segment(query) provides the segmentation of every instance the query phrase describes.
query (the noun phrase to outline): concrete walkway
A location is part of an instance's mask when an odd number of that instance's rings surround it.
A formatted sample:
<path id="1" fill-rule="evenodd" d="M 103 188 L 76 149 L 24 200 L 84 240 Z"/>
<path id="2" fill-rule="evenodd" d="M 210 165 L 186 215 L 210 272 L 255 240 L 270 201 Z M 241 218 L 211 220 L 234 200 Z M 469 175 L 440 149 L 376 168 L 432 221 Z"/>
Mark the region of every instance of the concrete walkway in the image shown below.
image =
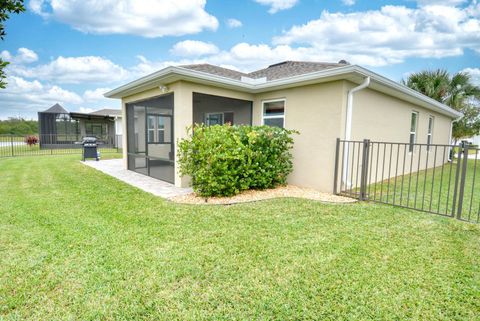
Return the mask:
<path id="1" fill-rule="evenodd" d="M 136 187 L 142 190 L 167 199 L 174 197 L 188 194 L 192 192 L 192 188 L 182 188 L 176 187 L 172 184 L 141 174 L 128 170 L 124 169 L 124 164 L 122 159 L 113 159 L 109 160 L 94 161 L 93 160 L 82 162 L 86 165 L 96 169 L 102 172 L 118 179 L 126 183 Z"/>

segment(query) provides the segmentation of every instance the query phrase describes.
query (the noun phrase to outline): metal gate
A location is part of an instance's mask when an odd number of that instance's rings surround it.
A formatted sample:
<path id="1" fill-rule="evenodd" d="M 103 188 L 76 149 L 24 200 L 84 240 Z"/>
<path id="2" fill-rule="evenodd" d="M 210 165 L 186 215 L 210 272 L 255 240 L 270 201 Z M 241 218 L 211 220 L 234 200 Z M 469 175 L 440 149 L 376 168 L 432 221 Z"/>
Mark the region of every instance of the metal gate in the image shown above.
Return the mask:
<path id="1" fill-rule="evenodd" d="M 334 193 L 363 200 L 393 205 L 456 218 L 460 220 L 479 223 L 480 219 L 480 174 L 477 169 L 480 165 L 480 149 L 465 142 L 458 146 L 450 145 L 382 142 L 366 140 L 360 141 L 348 141 L 337 139 L 336 146 L 334 184 Z"/>

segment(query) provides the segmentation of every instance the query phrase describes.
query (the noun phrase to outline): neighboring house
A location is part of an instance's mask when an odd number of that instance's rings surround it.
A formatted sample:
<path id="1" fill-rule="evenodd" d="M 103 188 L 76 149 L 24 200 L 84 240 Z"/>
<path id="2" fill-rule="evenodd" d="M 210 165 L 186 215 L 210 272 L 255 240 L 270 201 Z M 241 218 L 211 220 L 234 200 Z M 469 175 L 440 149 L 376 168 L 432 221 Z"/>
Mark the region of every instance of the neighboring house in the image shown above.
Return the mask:
<path id="1" fill-rule="evenodd" d="M 479 146 L 480 146 L 480 135 L 479 135 L 472 137 L 466 140 L 468 141 L 474 145 Z"/>
<path id="2" fill-rule="evenodd" d="M 44 148 L 75 146 L 75 143 L 81 141 L 83 137 L 90 136 L 94 136 L 103 144 L 115 145 L 122 140 L 118 135 L 122 135 L 121 118 L 121 110 L 109 109 L 103 109 L 89 113 L 68 112 L 64 107 L 57 103 L 45 111 L 38 113 L 39 126 L 40 146 Z"/>
<path id="3" fill-rule="evenodd" d="M 121 99 L 125 132 L 123 145 L 125 164 L 128 169 L 182 186 L 188 186 L 189 178 L 179 176 L 175 143 L 187 135 L 187 128 L 194 123 L 219 124 L 228 123 L 278 126 L 298 130 L 293 148 L 294 168 L 288 183 L 332 193 L 333 187 L 336 138 L 359 140 L 366 138 L 379 141 L 448 144 L 450 140 L 451 122 L 462 115 L 442 104 L 404 86 L 359 66 L 342 63 L 321 63 L 285 61 L 248 74 L 208 64 L 177 66 L 169 67 L 139 79 L 106 93 L 105 97 Z"/>

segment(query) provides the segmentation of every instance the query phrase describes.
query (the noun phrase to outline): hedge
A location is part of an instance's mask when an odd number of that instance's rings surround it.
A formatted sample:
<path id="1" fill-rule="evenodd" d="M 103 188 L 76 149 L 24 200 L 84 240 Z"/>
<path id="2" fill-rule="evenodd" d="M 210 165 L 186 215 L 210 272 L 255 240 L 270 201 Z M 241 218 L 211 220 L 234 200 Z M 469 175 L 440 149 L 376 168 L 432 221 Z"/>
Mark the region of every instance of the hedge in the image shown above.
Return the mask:
<path id="1" fill-rule="evenodd" d="M 290 150 L 293 146 L 293 140 L 292 135 L 298 132 L 275 127 L 263 126 L 232 126 L 227 124 L 214 126 L 196 125 L 190 129 L 188 137 L 179 141 L 178 159 L 180 167 L 180 174 L 190 176 L 192 180 L 192 187 L 197 194 L 205 197 L 216 196 L 231 196 L 249 189 L 266 189 L 286 184 L 287 176 L 292 170 L 292 155 Z"/>

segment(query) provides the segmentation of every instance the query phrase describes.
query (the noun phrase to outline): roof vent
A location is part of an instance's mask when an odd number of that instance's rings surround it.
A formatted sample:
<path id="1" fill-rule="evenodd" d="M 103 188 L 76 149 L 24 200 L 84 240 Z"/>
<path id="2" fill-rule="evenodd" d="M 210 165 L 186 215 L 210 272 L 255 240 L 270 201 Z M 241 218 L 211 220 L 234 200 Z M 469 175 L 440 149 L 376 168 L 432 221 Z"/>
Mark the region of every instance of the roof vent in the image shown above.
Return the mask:
<path id="1" fill-rule="evenodd" d="M 349 65 L 351 64 L 347 61 L 343 59 L 339 61 L 338 64 L 345 64 Z"/>
<path id="2" fill-rule="evenodd" d="M 273 64 L 268 66 L 268 68 L 274 67 L 286 64 L 290 62 L 291 61 L 284 61 L 279 63 Z"/>

